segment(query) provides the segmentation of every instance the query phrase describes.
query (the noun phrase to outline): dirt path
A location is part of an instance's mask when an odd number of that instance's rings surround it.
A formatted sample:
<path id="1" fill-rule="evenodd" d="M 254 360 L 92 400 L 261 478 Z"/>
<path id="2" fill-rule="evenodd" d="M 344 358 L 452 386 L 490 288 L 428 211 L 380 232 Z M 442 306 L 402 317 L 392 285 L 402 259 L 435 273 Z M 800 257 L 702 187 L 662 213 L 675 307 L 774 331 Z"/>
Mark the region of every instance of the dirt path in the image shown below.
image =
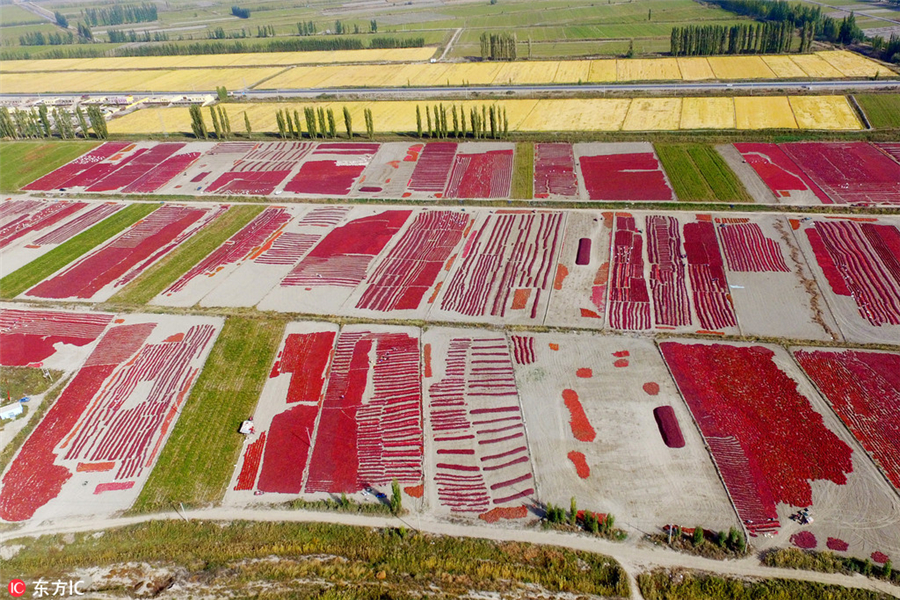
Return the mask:
<path id="1" fill-rule="evenodd" d="M 448 42 L 441 56 L 437 59 L 439 63 L 444 60 L 452 46 L 458 39 L 462 32 L 462 28 L 458 28 Z"/>
<path id="2" fill-rule="evenodd" d="M 156 520 L 172 519 L 225 521 L 244 520 L 263 522 L 317 522 L 372 527 L 406 527 L 433 534 L 552 545 L 605 554 L 619 560 L 632 582 L 632 598 L 641 598 L 634 578 L 641 572 L 656 567 L 693 569 L 740 577 L 781 578 L 815 582 L 876 591 L 900 598 L 900 589 L 886 582 L 855 575 L 833 574 L 764 567 L 754 555 L 742 559 L 721 561 L 678 553 L 639 542 L 616 543 L 598 538 L 575 534 L 451 523 L 422 518 L 418 515 L 408 515 L 403 518 L 383 517 L 337 513 L 279 510 L 244 510 L 223 507 L 219 508 L 84 521 L 62 524 L 48 523 L 0 533 L 0 545 L 17 538 L 100 530 Z"/>

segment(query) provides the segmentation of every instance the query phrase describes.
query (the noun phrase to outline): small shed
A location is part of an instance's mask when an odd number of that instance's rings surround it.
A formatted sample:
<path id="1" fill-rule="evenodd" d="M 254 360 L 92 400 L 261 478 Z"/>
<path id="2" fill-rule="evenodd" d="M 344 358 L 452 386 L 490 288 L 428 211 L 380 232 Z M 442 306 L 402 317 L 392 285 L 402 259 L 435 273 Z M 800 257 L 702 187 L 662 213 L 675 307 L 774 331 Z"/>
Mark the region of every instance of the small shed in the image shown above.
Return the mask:
<path id="1" fill-rule="evenodd" d="M 5 420 L 12 419 L 17 416 L 23 413 L 24 410 L 22 404 L 19 402 L 15 402 L 4 406 L 0 406 L 0 420 Z"/>

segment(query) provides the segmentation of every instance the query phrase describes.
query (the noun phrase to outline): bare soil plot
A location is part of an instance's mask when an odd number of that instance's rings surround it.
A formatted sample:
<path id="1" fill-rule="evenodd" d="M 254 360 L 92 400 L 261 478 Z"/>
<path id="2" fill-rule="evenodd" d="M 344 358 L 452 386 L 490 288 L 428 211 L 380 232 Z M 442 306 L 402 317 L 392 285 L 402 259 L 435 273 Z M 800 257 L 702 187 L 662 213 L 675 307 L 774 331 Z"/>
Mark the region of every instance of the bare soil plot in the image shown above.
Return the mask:
<path id="1" fill-rule="evenodd" d="M 785 350 L 775 346 L 681 340 L 661 342 L 660 348 L 680 390 L 699 425 L 745 528 L 758 539 L 753 544 L 761 549 L 792 544 L 824 548 L 828 537 L 848 543 L 850 554 L 866 557 L 877 551 L 896 556 L 900 548 L 900 499 L 851 435 L 810 384 Z M 791 516 L 800 508 L 809 507 L 814 522 L 804 525 Z"/>
<path id="2" fill-rule="evenodd" d="M 766 184 L 757 172 L 733 145 L 729 144 L 716 145 L 716 150 L 723 158 L 728 166 L 743 184 L 747 191 L 757 203 L 770 204 L 780 203 L 780 198 Z"/>
<path id="3" fill-rule="evenodd" d="M 581 509 L 615 514 L 617 521 L 640 532 L 655 531 L 668 523 L 691 527 L 699 525 L 721 531 L 739 523 L 701 437 L 652 341 L 625 337 L 584 334 L 509 335 L 515 353 L 516 375 L 541 501 L 567 507 L 573 495 Z"/>
<path id="4" fill-rule="evenodd" d="M 233 268 L 224 268 L 225 276 L 200 301 L 200 306 L 255 306 L 306 256 L 313 246 L 331 231 L 334 226 L 342 222 L 352 208 L 341 206 L 303 207 L 292 206 L 288 207 L 270 207 L 266 212 L 275 210 L 279 213 L 270 213 L 263 219 L 274 218 L 279 221 L 289 216 L 287 224 L 271 233 L 258 249 L 251 252 Z M 196 287 L 203 287 L 203 283 L 197 283 Z M 162 301 L 161 296 L 153 302 Z"/>
<path id="5" fill-rule="evenodd" d="M 612 212 L 586 211 L 572 211 L 567 214 L 565 237 L 558 259 L 550 300 L 544 322 L 547 326 L 570 326 L 602 328 L 605 324 L 612 218 Z"/>
<path id="6" fill-rule="evenodd" d="M 724 256 L 729 290 L 741 332 L 745 335 L 833 341 L 841 338 L 837 325 L 794 238 L 789 220 L 783 217 L 771 215 L 760 216 L 754 215 L 727 217 L 723 215 L 714 217 L 718 239 Z"/>
<path id="7" fill-rule="evenodd" d="M 900 336 L 900 229 L 897 219 L 890 217 L 821 217 L 817 216 L 791 220 L 791 224 L 797 241 L 845 340 L 861 343 L 873 342 L 896 343 Z"/>
<path id="8" fill-rule="evenodd" d="M 533 466 L 514 374 L 513 356 L 504 334 L 484 331 L 433 328 L 423 333 L 423 380 L 426 448 L 425 465 L 426 478 L 425 503 L 436 514 L 493 518 L 524 518 L 537 503 Z"/>
<path id="9" fill-rule="evenodd" d="M 321 314 L 337 314 L 358 285 L 364 281 L 395 238 L 397 233 L 409 226 L 414 209 L 384 209 L 368 207 L 355 207 L 346 219 L 323 236 L 265 297 L 259 304 L 260 309 Z"/>
<path id="10" fill-rule="evenodd" d="M 141 489 L 203 364 L 222 323 L 219 318 L 132 314 L 118 317 L 108 327 L 78 372 L 23 445 L 0 481 L 0 519 L 11 521 L 59 519 L 81 516 L 107 516 L 129 507 Z M 72 322 L 103 315 L 70 313 Z"/>
<path id="11" fill-rule="evenodd" d="M 128 283 L 183 242 L 227 210 L 227 205 L 186 205 L 173 203 L 162 206 L 112 239 L 70 266 L 61 270 L 23 294 L 26 298 L 67 299 L 99 302 L 110 298 L 119 287 Z"/>
<path id="12" fill-rule="evenodd" d="M 516 323 L 541 323 L 546 312 L 558 255 L 563 243 L 566 213 L 561 211 L 527 210 L 502 210 L 483 212 L 467 240 L 463 252 L 456 260 L 452 272 L 429 313 L 429 319 Z"/>
<path id="13" fill-rule="evenodd" d="M 290 323 L 253 417 L 256 433 L 248 438 L 226 499 L 230 502 L 249 502 L 257 493 L 277 494 L 268 499 L 283 501 L 286 495 L 356 494 L 370 489 L 388 489 L 393 479 L 404 485 L 411 497 L 421 497 L 423 482 L 423 441 L 419 333 L 418 329 L 374 326 L 350 326 L 340 329 L 332 324 Z"/>
<path id="14" fill-rule="evenodd" d="M 41 201 L 24 198 L 10 198 L 0 203 L 0 249 L 3 253 L 3 259 L 0 263 L 0 277 L 13 272 L 48 252 L 57 246 L 123 208 L 125 203 L 99 203 L 66 200 L 52 201 L 45 200 Z"/>
<path id="15" fill-rule="evenodd" d="M 421 153 L 425 145 L 421 143 L 390 142 L 381 144 L 380 148 L 354 186 L 351 196 L 356 197 L 381 198 L 397 198 L 406 197 L 408 183 Z"/>

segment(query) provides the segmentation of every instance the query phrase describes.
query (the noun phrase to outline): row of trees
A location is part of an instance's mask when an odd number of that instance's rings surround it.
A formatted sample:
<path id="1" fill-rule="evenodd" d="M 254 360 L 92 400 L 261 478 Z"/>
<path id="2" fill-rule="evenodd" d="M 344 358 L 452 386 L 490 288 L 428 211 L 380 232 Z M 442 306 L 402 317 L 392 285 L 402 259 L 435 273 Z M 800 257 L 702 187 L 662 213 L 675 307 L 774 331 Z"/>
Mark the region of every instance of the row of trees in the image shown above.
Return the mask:
<path id="1" fill-rule="evenodd" d="M 95 138 L 106 139 L 108 135 L 106 120 L 100 108 L 96 106 L 87 107 L 87 116 L 80 106 L 76 109 L 74 116 L 78 124 L 78 130 L 72 122 L 73 115 L 64 109 L 54 107 L 52 113 L 46 105 L 42 105 L 36 109 L 11 111 L 6 107 L 0 108 L 0 137 L 15 139 L 40 138 L 49 138 L 56 134 L 62 139 L 75 139 L 80 131 L 83 138 L 88 138 L 89 129 L 93 129 Z"/>
<path id="2" fill-rule="evenodd" d="M 736 25 L 730 27 L 718 25 L 690 25 L 682 27 L 673 27 L 670 40 L 670 53 L 674 56 L 707 56 L 717 54 L 761 54 L 790 52 L 795 38 L 795 28 L 790 22 L 777 22 L 753 23 Z M 799 51 L 804 52 L 808 50 L 813 38 L 814 26 L 810 24 L 803 24 Z"/>
<path id="3" fill-rule="evenodd" d="M 516 60 L 517 56 L 517 41 L 516 34 L 507 32 L 499 33 L 488 33 L 486 32 L 481 34 L 480 38 L 481 56 L 482 60 Z"/>
<path id="4" fill-rule="evenodd" d="M 311 139 L 318 138 L 337 138 L 337 125 L 333 109 L 306 107 L 302 110 L 306 128 L 306 136 Z M 304 135 L 300 112 L 294 108 L 293 113 L 288 109 L 279 109 L 276 113 L 276 124 L 281 138 L 286 139 L 290 138 L 301 139 Z M 343 107 L 343 119 L 347 138 L 351 140 L 354 136 L 352 116 L 347 107 Z M 367 137 L 374 138 L 374 120 L 371 109 L 365 108 L 364 115 Z"/>
<path id="5" fill-rule="evenodd" d="M 109 42 L 114 43 L 123 43 L 148 42 L 152 41 L 159 42 L 164 42 L 169 40 L 167 32 L 161 31 L 157 31 L 152 34 L 147 30 L 142 33 L 138 33 L 133 30 L 126 32 L 127 31 L 108 30 L 108 34 Z"/>
<path id="6" fill-rule="evenodd" d="M 108 7 L 83 9 L 81 14 L 84 20 L 92 26 L 102 25 L 111 26 L 132 23 L 156 21 L 158 17 L 157 4 L 146 2 L 138 5 L 113 4 Z"/>
<path id="7" fill-rule="evenodd" d="M 896 34 L 892 34 L 889 40 L 885 41 L 883 37 L 877 36 L 872 39 L 872 43 L 873 51 L 877 57 L 887 61 L 900 64 L 900 37 Z"/>
<path id="8" fill-rule="evenodd" d="M 585 510 L 581 512 L 581 527 L 586 532 L 624 539 L 624 532 L 615 530 L 615 518 L 612 514 L 602 515 Z M 548 504 L 544 518 L 544 523 L 548 525 L 568 525 L 574 527 L 579 527 L 579 512 L 577 506 L 576 499 L 572 496 L 568 514 L 564 508 Z"/>
<path id="9" fill-rule="evenodd" d="M 467 124 L 465 109 L 461 106 L 453 105 L 449 109 L 441 103 L 430 108 L 425 105 L 424 112 L 425 119 L 424 124 L 421 106 L 416 105 L 416 111 L 417 131 L 418 137 L 441 138 L 467 138 L 470 132 L 475 140 L 489 137 L 493 139 L 504 138 L 508 136 L 508 121 L 506 109 L 493 105 L 489 106 L 482 104 L 480 112 L 477 107 L 472 107 L 469 112 L 469 119 Z"/>
<path id="10" fill-rule="evenodd" d="M 67 45 L 72 44 L 82 40 L 77 40 L 74 34 L 70 31 L 50 33 L 46 34 L 40 31 L 31 31 L 19 37 L 19 46 Z"/>

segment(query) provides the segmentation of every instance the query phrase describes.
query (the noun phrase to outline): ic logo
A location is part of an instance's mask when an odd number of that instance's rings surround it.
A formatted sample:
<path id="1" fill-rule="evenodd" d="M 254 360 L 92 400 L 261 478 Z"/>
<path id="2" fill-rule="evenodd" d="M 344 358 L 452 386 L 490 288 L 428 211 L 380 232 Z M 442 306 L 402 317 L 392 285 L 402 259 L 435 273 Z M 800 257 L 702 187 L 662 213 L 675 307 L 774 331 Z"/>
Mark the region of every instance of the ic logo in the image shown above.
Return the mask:
<path id="1" fill-rule="evenodd" d="M 11 595 L 15 597 L 20 597 L 24 595 L 26 591 L 26 586 L 25 582 L 19 579 L 14 579 L 9 582 L 8 586 L 8 590 Z"/>

